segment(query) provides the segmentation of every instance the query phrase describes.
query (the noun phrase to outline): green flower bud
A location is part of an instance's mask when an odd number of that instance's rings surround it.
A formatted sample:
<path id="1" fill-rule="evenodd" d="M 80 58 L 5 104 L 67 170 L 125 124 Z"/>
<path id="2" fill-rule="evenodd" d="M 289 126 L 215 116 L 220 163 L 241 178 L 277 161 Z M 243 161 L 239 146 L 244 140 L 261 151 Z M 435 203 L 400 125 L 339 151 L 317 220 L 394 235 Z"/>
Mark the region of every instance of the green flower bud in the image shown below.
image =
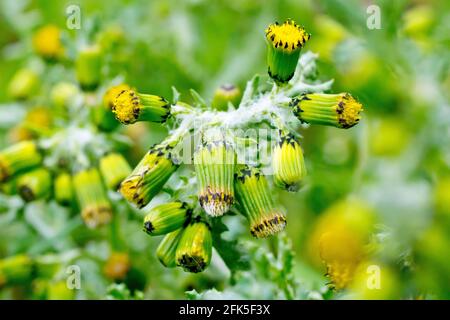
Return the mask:
<path id="1" fill-rule="evenodd" d="M 72 182 L 72 178 L 70 174 L 66 172 L 64 172 L 57 175 L 54 182 L 54 192 L 55 200 L 60 204 L 66 206 L 70 206 L 74 198 Z"/>
<path id="2" fill-rule="evenodd" d="M 56 107 L 61 108 L 67 107 L 71 102 L 77 94 L 79 90 L 77 86 L 69 82 L 58 82 L 52 89 L 50 95 L 53 103 Z"/>
<path id="3" fill-rule="evenodd" d="M 301 49 L 310 38 L 310 34 L 306 33 L 304 29 L 291 20 L 288 20 L 281 25 L 277 23 L 269 25 L 265 32 L 268 45 L 268 50 L 267 59 L 269 76 L 279 84 L 287 83 L 294 75 L 299 58 L 300 52 Z"/>
<path id="4" fill-rule="evenodd" d="M 10 177 L 22 171 L 38 166 L 42 161 L 42 157 L 38 150 L 36 143 L 32 141 L 24 141 L 8 147 L 0 152 L 0 182 L 6 181 Z"/>
<path id="5" fill-rule="evenodd" d="M 212 237 L 210 227 L 205 222 L 199 221 L 187 226 L 183 233 L 176 251 L 176 264 L 181 267 L 186 271 L 195 273 L 202 272 L 210 263 L 212 252 Z"/>
<path id="6" fill-rule="evenodd" d="M 156 251 L 157 258 L 158 258 L 162 265 L 168 268 L 172 268 L 176 266 L 176 251 L 179 243 L 185 229 L 181 228 L 165 235 L 164 239 L 160 243 Z"/>
<path id="7" fill-rule="evenodd" d="M 178 164 L 174 162 L 171 151 L 173 148 L 165 144 L 160 144 L 153 147 L 143 158 L 132 172 L 120 185 L 119 191 L 121 192 L 125 199 L 134 204 L 139 208 L 141 208 L 148 204 L 151 200 L 161 189 L 170 177 L 174 171 L 178 168 Z"/>
<path id="8" fill-rule="evenodd" d="M 32 201 L 38 199 L 44 198 L 48 196 L 51 190 L 52 184 L 52 178 L 50 173 L 47 169 L 43 168 L 38 168 L 22 175 L 18 178 L 17 183 L 17 189 L 19 193 L 23 200 L 28 201 Z"/>
<path id="9" fill-rule="evenodd" d="M 99 167 L 104 181 L 107 187 L 112 190 L 116 190 L 120 185 L 121 181 L 125 179 L 131 172 L 131 168 L 126 160 L 121 154 L 116 153 L 112 153 L 105 156 L 100 159 Z"/>
<path id="10" fill-rule="evenodd" d="M 235 167 L 236 155 L 231 144 L 222 137 L 209 137 L 200 144 L 194 155 L 194 159 L 195 169 L 198 180 L 198 194 L 199 202 L 207 214 L 214 216 L 220 216 L 227 212 L 234 202 L 234 191 L 233 178 Z"/>
<path id="11" fill-rule="evenodd" d="M 235 174 L 235 182 L 236 196 L 241 208 L 241 211 L 248 220 L 250 224 L 250 232 L 254 237 L 261 238 L 270 236 L 284 230 L 286 223 L 286 218 L 283 212 L 278 208 L 275 205 L 266 177 L 255 167 L 244 166 Z"/>
<path id="12" fill-rule="evenodd" d="M 27 99 L 36 92 L 39 83 L 39 79 L 37 74 L 33 71 L 29 69 L 21 69 L 15 73 L 9 84 L 8 88 L 8 92 L 10 96 L 14 99 L 23 100 Z"/>
<path id="13" fill-rule="evenodd" d="M 303 179 L 306 175 L 306 168 L 304 163 L 303 152 L 296 138 L 290 133 L 287 134 L 280 132 L 281 136 L 280 140 L 274 148 L 272 160 L 272 166 L 275 185 L 293 192 L 298 190 Z"/>
<path id="14" fill-rule="evenodd" d="M 154 95 L 144 94 L 138 93 L 133 90 L 129 89 L 127 90 L 123 90 L 117 95 L 112 107 L 112 110 L 117 120 L 124 124 L 132 124 L 138 121 L 165 122 L 170 113 L 170 105 L 168 101 L 162 97 Z"/>
<path id="15" fill-rule="evenodd" d="M 350 128 L 357 124 L 361 118 L 360 114 L 363 109 L 361 104 L 348 93 L 333 94 L 314 93 L 310 94 L 305 94 L 298 98 L 294 98 L 290 104 L 296 117 L 302 122 L 313 124 L 332 126 L 345 129 Z"/>
<path id="16" fill-rule="evenodd" d="M 185 202 L 176 201 L 159 205 L 151 209 L 144 219 L 144 231 L 153 236 L 161 235 L 166 234 L 182 227 L 189 219 L 192 213 L 192 211 Z"/>
<path id="17" fill-rule="evenodd" d="M 221 86 L 215 91 L 214 96 L 212 102 L 212 107 L 216 109 L 216 110 L 225 111 L 228 109 L 228 103 L 232 103 L 236 108 L 239 104 L 241 96 L 241 92 L 239 88 L 231 84 L 226 84 Z"/>
<path id="18" fill-rule="evenodd" d="M 21 254 L 19 255 L 11 256 L 0 260 L 0 288 L 5 285 L 10 285 L 25 284 L 29 282 L 32 276 L 33 270 L 33 263 L 31 259 L 26 255 Z"/>
<path id="19" fill-rule="evenodd" d="M 102 183 L 100 175 L 97 169 L 93 168 L 80 171 L 74 175 L 73 180 L 74 189 L 81 209 L 81 214 L 85 224 L 90 228 L 94 228 L 109 223 L 112 216 L 112 208 Z"/>
<path id="20" fill-rule="evenodd" d="M 102 58 L 101 50 L 98 46 L 94 45 L 83 49 L 79 52 L 76 62 L 75 69 L 76 67 L 76 76 L 78 81 L 80 85 L 83 90 L 90 91 L 96 89 L 99 84 L 101 80 Z"/>

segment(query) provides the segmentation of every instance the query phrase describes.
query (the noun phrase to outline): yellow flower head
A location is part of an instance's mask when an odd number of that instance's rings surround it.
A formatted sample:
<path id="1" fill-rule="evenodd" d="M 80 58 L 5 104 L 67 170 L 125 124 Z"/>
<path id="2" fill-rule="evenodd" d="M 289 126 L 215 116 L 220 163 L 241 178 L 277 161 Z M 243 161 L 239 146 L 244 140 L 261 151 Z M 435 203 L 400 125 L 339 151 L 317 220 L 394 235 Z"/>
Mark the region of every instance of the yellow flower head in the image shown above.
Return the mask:
<path id="1" fill-rule="evenodd" d="M 115 100 L 119 94 L 126 90 L 131 90 L 130 86 L 126 84 L 119 84 L 108 89 L 104 95 L 103 100 L 105 108 L 106 107 L 110 109 L 112 109 Z"/>
<path id="2" fill-rule="evenodd" d="M 43 27 L 36 31 L 33 37 L 33 46 L 36 53 L 47 59 L 53 59 L 57 58 L 61 56 L 64 50 L 61 42 L 60 35 L 60 30 L 57 26 L 53 25 L 48 25 Z"/>
<path id="3" fill-rule="evenodd" d="M 289 19 L 280 25 L 278 22 L 270 25 L 265 31 L 267 40 L 275 48 L 289 53 L 298 49 L 302 48 L 306 42 L 310 39 L 310 35 L 304 29 L 304 28 L 298 25 L 292 20 Z"/>
<path id="4" fill-rule="evenodd" d="M 116 97 L 113 106 L 113 111 L 117 119 L 121 122 L 125 124 L 130 124 L 136 122 L 140 112 L 141 106 L 139 99 L 135 91 L 131 90 L 122 90 Z"/>
<path id="5" fill-rule="evenodd" d="M 294 113 L 300 121 L 312 124 L 327 125 L 345 129 L 353 127 L 360 121 L 361 117 L 360 113 L 363 111 L 362 104 L 359 102 L 348 93 L 333 94 L 313 93 L 311 94 L 305 94 L 298 98 L 294 98 L 291 103 Z"/>
<path id="6" fill-rule="evenodd" d="M 341 99 L 338 104 L 336 110 L 338 117 L 340 125 L 344 128 L 348 128 L 353 126 L 359 122 L 361 118 L 360 114 L 362 110 L 363 112 L 362 104 L 352 97 L 350 94 L 346 93 L 347 94 L 342 95 Z"/>
<path id="7" fill-rule="evenodd" d="M 170 104 L 162 97 L 154 95 L 136 93 L 134 90 L 129 89 L 120 91 L 113 102 L 112 110 L 117 120 L 124 124 L 132 124 L 139 121 L 164 122 L 170 114 Z"/>

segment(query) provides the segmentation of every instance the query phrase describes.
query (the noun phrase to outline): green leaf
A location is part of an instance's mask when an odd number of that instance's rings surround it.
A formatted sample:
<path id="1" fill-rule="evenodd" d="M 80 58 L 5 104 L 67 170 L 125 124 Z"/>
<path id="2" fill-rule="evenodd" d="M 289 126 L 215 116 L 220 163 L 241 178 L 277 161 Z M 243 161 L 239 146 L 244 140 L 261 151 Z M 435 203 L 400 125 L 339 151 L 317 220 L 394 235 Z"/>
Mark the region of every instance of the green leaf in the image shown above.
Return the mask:
<path id="1" fill-rule="evenodd" d="M 258 89 L 260 77 L 257 73 L 252 79 L 248 81 L 241 101 L 241 105 L 245 105 L 247 102 L 251 101 L 258 92 Z"/>
<path id="2" fill-rule="evenodd" d="M 176 88 L 175 86 L 170 87 L 172 88 L 173 98 L 172 100 L 173 104 L 176 104 L 179 100 L 181 94 L 180 93 Z"/>
<path id="3" fill-rule="evenodd" d="M 237 240 L 226 240 L 222 238 L 222 233 L 228 231 L 228 227 L 219 219 L 212 219 L 213 239 L 213 243 L 215 248 L 224 261 L 227 266 L 231 271 L 232 275 L 236 272 L 240 270 L 248 270 L 250 267 L 249 257 L 246 251 L 242 249 Z"/>
<path id="4" fill-rule="evenodd" d="M 200 107 L 205 108 L 207 108 L 207 105 L 205 101 L 200 95 L 198 92 L 193 89 L 190 89 L 190 93 L 193 99 L 195 104 Z"/>

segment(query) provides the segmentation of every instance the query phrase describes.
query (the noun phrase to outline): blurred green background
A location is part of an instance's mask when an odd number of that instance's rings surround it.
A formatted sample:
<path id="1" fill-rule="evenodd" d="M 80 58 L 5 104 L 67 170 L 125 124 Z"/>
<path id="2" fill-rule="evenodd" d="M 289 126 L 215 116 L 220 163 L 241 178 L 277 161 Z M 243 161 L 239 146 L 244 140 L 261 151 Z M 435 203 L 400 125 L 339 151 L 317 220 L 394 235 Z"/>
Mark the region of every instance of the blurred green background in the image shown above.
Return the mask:
<path id="1" fill-rule="evenodd" d="M 448 299 L 450 295 L 450 169 L 450 118 L 449 91 L 450 5 L 448 1 L 355 1 L 351 0 L 283 1 L 233 0 L 135 1 L 49 1 L 3 0 L 0 6 L 0 125 L 0 144 L 5 147 L 15 139 L 11 130 L 25 115 L 27 108 L 50 104 L 48 91 L 59 81 L 76 82 L 72 64 L 78 48 L 86 43 L 99 42 L 105 51 L 104 88 L 117 77 L 141 91 L 171 97 L 173 85 L 185 96 L 192 87 L 210 102 L 216 88 L 225 83 L 234 83 L 242 89 L 254 74 L 266 75 L 264 29 L 272 22 L 292 18 L 313 35 L 302 52 L 310 50 L 319 54 L 317 69 L 319 80 L 334 79 L 333 92 L 350 92 L 364 104 L 363 119 L 359 125 L 349 130 L 313 126 L 301 131 L 308 176 L 306 187 L 296 194 L 281 192 L 277 195 L 288 213 L 287 237 L 280 237 L 277 250 L 270 251 L 271 241 L 251 239 L 241 218 L 231 217 L 224 219 L 230 231 L 225 234 L 228 239 L 240 241 L 250 257 L 250 270 L 229 270 L 218 257 L 205 273 L 193 275 L 162 267 L 153 255 L 158 242 L 141 231 L 140 215 L 119 200 L 115 224 L 120 225 L 121 249 L 129 259 L 126 275 L 120 279 L 109 277 L 105 270 L 110 259 L 113 248 L 109 229 L 87 230 L 76 215 L 52 202 L 24 204 L 15 196 L 0 195 L 0 259 L 26 253 L 39 262 L 33 276 L 22 283 L 0 286 L 0 297 L 6 299 L 72 298 L 87 299 L 120 298 L 173 299 L 187 298 L 320 299 L 353 297 L 391 299 Z M 338 202 L 354 208 L 359 219 L 369 210 L 374 216 L 367 259 L 380 266 L 387 285 L 374 296 L 356 285 L 342 292 L 327 290 L 324 267 L 314 259 L 313 235 L 325 213 L 332 217 Z M 67 56 L 61 63 L 46 63 L 33 52 L 32 39 L 36 30 L 50 23 L 60 28 Z M 161 140 L 166 133 L 158 124 L 136 124 L 119 130 L 133 139 L 134 145 L 123 152 L 134 166 L 149 146 Z M 17 70 L 26 67 L 39 72 L 39 90 L 36 97 L 25 102 L 12 100 L 6 89 Z M 64 290 L 67 265 L 79 265 L 82 273 L 81 290 Z M 69 30 L 66 26 L 66 7 L 73 3 L 81 8 L 81 30 Z M 368 5 L 377 5 L 380 10 L 381 29 L 369 29 L 367 22 L 374 12 L 367 12 Z M 50 289 L 39 291 L 44 282 Z"/>

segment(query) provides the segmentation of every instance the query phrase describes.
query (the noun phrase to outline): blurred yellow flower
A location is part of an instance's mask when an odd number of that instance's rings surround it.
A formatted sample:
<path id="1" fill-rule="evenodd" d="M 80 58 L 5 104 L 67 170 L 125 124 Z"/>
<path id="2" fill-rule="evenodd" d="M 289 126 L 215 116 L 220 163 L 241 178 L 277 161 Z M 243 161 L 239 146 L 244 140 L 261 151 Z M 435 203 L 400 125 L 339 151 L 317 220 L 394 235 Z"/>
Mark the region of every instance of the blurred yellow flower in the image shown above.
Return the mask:
<path id="1" fill-rule="evenodd" d="M 127 253 L 117 252 L 113 252 L 108 259 L 103 269 L 105 276 L 111 279 L 116 280 L 123 280 L 126 276 L 130 268 L 130 261 L 129 257 Z"/>
<path id="2" fill-rule="evenodd" d="M 57 26 L 53 25 L 47 25 L 37 30 L 33 36 L 33 47 L 36 53 L 46 59 L 56 59 L 61 57 L 64 51 L 64 49 L 60 37 L 60 30 Z"/>
<path id="3" fill-rule="evenodd" d="M 337 203 L 333 205 L 320 216 L 311 234 L 308 245 L 309 255 L 316 264 L 323 264 L 326 268 L 326 274 L 330 278 L 332 287 L 337 290 L 343 289 L 350 283 L 359 264 L 366 255 L 368 241 L 373 224 L 373 217 L 371 209 L 363 202 L 355 199 L 349 199 Z"/>
<path id="4" fill-rule="evenodd" d="M 349 285 L 350 294 L 346 297 L 353 299 L 370 300 L 383 300 L 396 299 L 398 298 L 400 285 L 398 278 L 394 271 L 389 267 L 376 261 L 363 261 L 358 267 L 355 272 L 354 278 Z"/>

